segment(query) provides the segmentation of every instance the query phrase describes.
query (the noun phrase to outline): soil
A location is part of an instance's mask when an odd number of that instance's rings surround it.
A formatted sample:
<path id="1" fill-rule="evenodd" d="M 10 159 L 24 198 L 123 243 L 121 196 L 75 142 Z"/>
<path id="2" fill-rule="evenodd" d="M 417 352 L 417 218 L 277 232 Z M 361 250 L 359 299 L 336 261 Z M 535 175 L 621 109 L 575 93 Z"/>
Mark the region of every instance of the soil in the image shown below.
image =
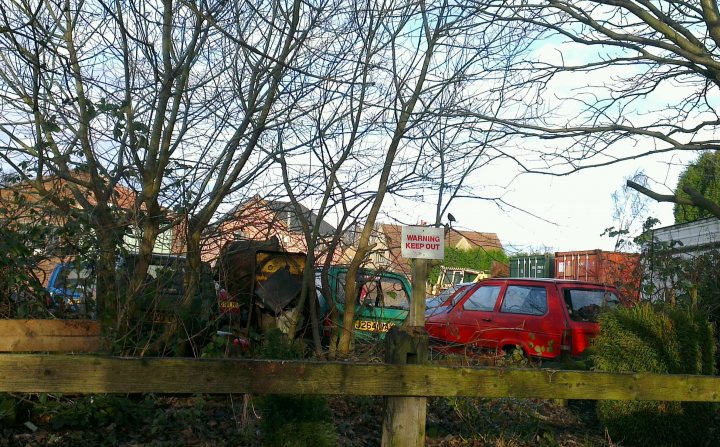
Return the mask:
<path id="1" fill-rule="evenodd" d="M 262 416 L 256 397 L 223 395 L 219 396 L 124 396 L 84 397 L 52 396 L 42 404 L 37 396 L 15 396 L 18 410 L 14 423 L 3 424 L 0 446 L 89 446 L 93 445 L 132 446 L 259 446 L 264 444 L 261 420 Z M 567 404 L 544 400 L 502 399 L 430 398 L 428 402 L 426 446 L 606 446 L 613 445 L 605 436 L 594 416 L 593 402 L 572 401 Z M 346 447 L 377 446 L 381 444 L 383 401 L 381 397 L 348 397 L 334 396 L 327 400 L 338 437 L 336 445 Z"/>

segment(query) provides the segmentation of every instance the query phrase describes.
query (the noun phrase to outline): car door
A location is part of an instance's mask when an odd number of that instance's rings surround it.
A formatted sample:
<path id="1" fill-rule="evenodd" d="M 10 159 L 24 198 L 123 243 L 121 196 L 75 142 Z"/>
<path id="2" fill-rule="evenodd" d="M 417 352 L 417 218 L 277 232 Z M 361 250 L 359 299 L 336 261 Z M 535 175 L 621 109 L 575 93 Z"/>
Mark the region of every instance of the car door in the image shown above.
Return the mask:
<path id="1" fill-rule="evenodd" d="M 448 315 L 447 326 L 442 330 L 446 341 L 460 344 L 484 347 L 492 344 L 491 336 L 496 324 L 493 317 L 498 298 L 502 290 L 502 283 L 483 282 L 467 293 Z"/>
<path id="2" fill-rule="evenodd" d="M 514 284 L 508 284 L 495 317 L 495 322 L 497 326 L 495 336 L 497 350 L 507 346 L 522 346 L 525 351 L 531 355 L 546 357 L 555 357 L 559 355 L 564 321 L 552 298 L 553 289 L 545 284 L 520 283 Z"/>

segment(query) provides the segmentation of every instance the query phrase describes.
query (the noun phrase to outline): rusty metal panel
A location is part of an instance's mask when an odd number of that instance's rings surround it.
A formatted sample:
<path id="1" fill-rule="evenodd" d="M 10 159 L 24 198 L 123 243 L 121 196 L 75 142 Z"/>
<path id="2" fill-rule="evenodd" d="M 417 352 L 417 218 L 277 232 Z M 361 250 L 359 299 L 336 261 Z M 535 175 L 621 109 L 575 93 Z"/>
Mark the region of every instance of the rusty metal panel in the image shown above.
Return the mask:
<path id="1" fill-rule="evenodd" d="M 561 279 L 578 280 L 610 285 L 617 287 L 623 296 L 636 299 L 639 292 L 641 277 L 640 255 L 636 253 L 630 253 L 595 250 L 585 251 L 555 252 L 555 278 Z"/>

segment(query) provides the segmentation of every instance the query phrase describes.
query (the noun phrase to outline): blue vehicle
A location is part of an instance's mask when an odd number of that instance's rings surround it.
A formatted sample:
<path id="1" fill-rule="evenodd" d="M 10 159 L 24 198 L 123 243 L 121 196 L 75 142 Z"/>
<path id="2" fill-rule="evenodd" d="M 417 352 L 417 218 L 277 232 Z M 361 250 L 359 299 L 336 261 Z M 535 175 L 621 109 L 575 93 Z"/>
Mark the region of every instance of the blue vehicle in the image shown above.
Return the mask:
<path id="1" fill-rule="evenodd" d="M 46 288 L 52 299 L 54 305 L 66 311 L 74 313 L 88 313 L 94 306 L 94 293 L 95 287 L 92 273 L 90 269 L 86 268 L 78 270 L 77 265 L 73 263 L 58 263 L 55 267 L 52 272 Z"/>

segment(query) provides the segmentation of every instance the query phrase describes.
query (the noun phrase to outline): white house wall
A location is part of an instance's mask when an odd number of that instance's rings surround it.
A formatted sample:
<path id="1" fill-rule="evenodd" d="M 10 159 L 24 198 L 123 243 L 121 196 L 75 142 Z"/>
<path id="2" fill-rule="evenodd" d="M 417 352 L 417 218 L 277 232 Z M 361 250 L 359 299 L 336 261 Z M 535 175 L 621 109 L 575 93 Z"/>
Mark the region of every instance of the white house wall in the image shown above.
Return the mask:
<path id="1" fill-rule="evenodd" d="M 680 224 L 652 230 L 653 240 L 653 244 L 674 242 L 672 251 L 685 258 L 695 256 L 714 249 L 720 249 L 720 219 L 713 217 L 692 222 Z"/>
<path id="2" fill-rule="evenodd" d="M 160 254 L 172 254 L 171 250 L 173 239 L 173 230 L 169 229 L 164 232 L 159 234 L 157 238 L 153 249 L 153 253 Z M 139 252 L 139 247 L 141 239 L 141 234 L 139 228 L 133 228 L 131 234 L 126 234 L 124 238 L 124 244 L 128 252 L 135 253 Z"/>
<path id="3" fill-rule="evenodd" d="M 720 250 L 720 220 L 715 217 L 691 222 L 679 224 L 652 230 L 652 242 L 642 248 L 646 253 L 652 250 L 662 249 L 665 244 L 672 244 L 671 255 L 676 258 L 691 259 L 712 250 Z M 655 292 L 652 296 L 643 296 L 647 299 L 667 299 L 676 293 L 674 283 L 680 278 L 660 278 L 653 267 L 647 261 L 653 257 L 644 257 L 645 281 L 651 281 L 654 286 Z"/>

